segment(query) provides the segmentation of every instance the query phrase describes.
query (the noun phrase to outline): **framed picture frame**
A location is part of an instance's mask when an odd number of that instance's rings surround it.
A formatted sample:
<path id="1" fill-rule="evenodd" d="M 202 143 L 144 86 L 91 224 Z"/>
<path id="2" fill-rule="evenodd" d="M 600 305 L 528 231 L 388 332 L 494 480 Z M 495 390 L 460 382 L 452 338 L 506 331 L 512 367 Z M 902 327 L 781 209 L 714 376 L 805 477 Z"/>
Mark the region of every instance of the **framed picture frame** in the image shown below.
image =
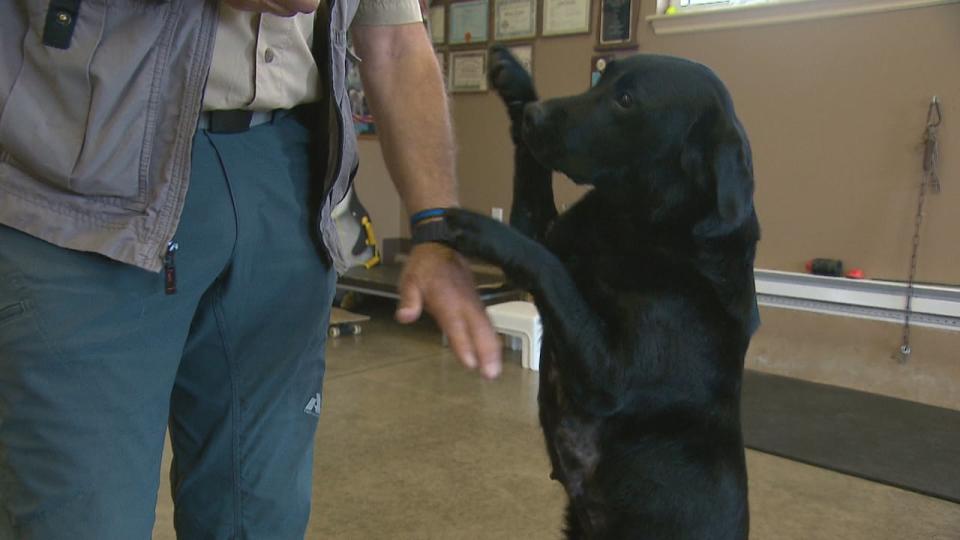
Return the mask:
<path id="1" fill-rule="evenodd" d="M 471 45 L 487 43 L 489 36 L 489 29 L 490 17 L 488 0 L 458 0 L 449 4 L 447 16 L 449 20 L 448 25 L 449 30 L 447 41 L 449 45 Z"/>
<path id="2" fill-rule="evenodd" d="M 533 43 L 525 43 L 523 44 L 513 44 L 506 47 L 509 52 L 515 57 L 532 76 L 533 74 L 534 48 Z"/>
<path id="3" fill-rule="evenodd" d="M 444 80 L 444 87 L 449 90 L 448 71 L 448 67 L 447 52 L 443 50 L 439 50 L 435 49 L 434 51 L 440 70 L 442 76 Z"/>
<path id="4" fill-rule="evenodd" d="M 557 36 L 590 33 L 592 10 L 591 0 L 543 0 L 542 36 Z"/>
<path id="5" fill-rule="evenodd" d="M 537 33 L 538 5 L 537 0 L 494 0 L 494 40 L 500 41 L 535 38 Z"/>
<path id="6" fill-rule="evenodd" d="M 450 93 L 487 92 L 487 54 L 485 50 L 450 51 L 448 60 L 449 70 L 448 81 Z"/>
<path id="7" fill-rule="evenodd" d="M 428 18 L 431 38 L 433 45 L 441 45 L 446 43 L 446 4 L 440 3 L 437 5 L 431 6 L 429 10 L 429 14 Z"/>
<path id="8" fill-rule="evenodd" d="M 600 0 L 599 20 L 597 31 L 597 49 L 630 47 L 636 44 L 636 22 L 638 15 L 639 0 Z"/>
<path id="9" fill-rule="evenodd" d="M 347 97 L 349 101 L 352 117 L 356 134 L 362 139 L 377 137 L 377 127 L 366 97 L 361 78 L 358 63 L 354 62 L 349 62 L 348 69 L 346 74 L 347 92 Z M 352 44 L 348 45 L 352 48 Z"/>

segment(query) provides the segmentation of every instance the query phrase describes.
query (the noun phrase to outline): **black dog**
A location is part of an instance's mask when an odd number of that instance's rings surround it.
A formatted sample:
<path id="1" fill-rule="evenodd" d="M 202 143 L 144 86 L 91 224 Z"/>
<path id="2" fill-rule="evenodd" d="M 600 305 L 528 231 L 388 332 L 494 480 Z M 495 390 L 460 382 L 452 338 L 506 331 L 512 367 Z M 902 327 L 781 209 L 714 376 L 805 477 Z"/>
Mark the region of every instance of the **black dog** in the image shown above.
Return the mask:
<path id="1" fill-rule="evenodd" d="M 446 215 L 452 247 L 500 266 L 511 280 L 533 293 L 544 323 L 539 396 L 540 417 L 554 473 L 569 495 L 566 531 L 568 538 L 613 539 L 740 539 L 748 537 L 747 479 L 740 421 L 740 394 L 744 355 L 759 320 L 753 280 L 753 263 L 759 227 L 752 201 L 752 163 L 749 145 L 724 85 L 707 67 L 679 58 L 642 55 L 610 63 L 596 87 L 581 95 L 539 103 L 530 77 L 504 48 L 491 49 L 490 81 L 507 104 L 516 151 L 514 199 L 510 227 L 480 215 L 452 208 Z M 560 170 L 576 182 L 595 187 L 573 207 L 558 217 L 553 200 L 551 170 Z"/>

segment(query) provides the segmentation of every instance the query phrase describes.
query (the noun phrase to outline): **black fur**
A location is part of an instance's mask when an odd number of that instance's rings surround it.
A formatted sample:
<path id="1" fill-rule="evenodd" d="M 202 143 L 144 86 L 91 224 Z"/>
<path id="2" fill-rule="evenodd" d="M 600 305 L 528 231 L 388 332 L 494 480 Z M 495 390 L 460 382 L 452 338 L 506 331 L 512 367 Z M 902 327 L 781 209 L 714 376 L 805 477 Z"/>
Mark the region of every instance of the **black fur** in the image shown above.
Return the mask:
<path id="1" fill-rule="evenodd" d="M 748 536 L 747 480 L 739 414 L 743 360 L 751 335 L 759 323 L 753 280 L 753 261 L 760 230 L 752 202 L 753 183 L 750 147 L 724 85 L 707 67 L 678 58 L 642 55 L 612 62 L 596 87 L 581 95 L 539 102 L 530 77 L 503 48 L 491 49 L 490 81 L 506 103 L 516 148 L 515 185 L 510 227 L 474 213 L 451 208 L 447 216 L 456 249 L 501 266 L 512 281 L 532 292 L 544 323 L 539 402 L 541 421 L 554 474 L 569 495 L 566 530 L 567 538 L 614 539 L 742 539 Z M 561 170 L 575 182 L 595 186 L 576 205 L 559 217 L 554 206 L 550 171 Z"/>

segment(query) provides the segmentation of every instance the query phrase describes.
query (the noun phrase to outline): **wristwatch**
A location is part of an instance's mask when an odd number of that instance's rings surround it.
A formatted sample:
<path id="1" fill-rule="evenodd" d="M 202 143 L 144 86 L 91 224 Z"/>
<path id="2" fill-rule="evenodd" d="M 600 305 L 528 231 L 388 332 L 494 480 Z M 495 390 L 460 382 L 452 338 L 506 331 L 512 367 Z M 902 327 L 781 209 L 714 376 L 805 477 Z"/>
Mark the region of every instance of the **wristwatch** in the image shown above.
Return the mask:
<path id="1" fill-rule="evenodd" d="M 412 227 L 411 237 L 413 245 L 418 245 L 423 243 L 432 242 L 448 243 L 452 241 L 454 236 L 453 233 L 445 219 L 441 218 L 437 219 L 432 219 L 418 223 Z"/>

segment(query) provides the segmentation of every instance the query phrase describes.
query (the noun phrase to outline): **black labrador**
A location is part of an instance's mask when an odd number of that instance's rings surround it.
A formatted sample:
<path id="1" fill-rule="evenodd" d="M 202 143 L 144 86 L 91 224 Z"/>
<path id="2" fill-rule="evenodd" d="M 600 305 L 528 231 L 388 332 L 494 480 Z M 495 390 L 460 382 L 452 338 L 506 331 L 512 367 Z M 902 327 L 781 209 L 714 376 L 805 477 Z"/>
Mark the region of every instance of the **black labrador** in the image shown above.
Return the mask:
<path id="1" fill-rule="evenodd" d="M 568 494 L 566 536 L 572 539 L 742 539 L 748 536 L 747 478 L 740 420 L 740 393 L 745 352 L 759 321 L 752 268 L 760 229 L 753 205 L 752 159 L 749 144 L 725 86 L 708 67 L 675 57 L 641 55 L 611 62 L 595 87 L 581 95 L 539 102 L 530 77 L 508 51 L 496 47 L 491 49 L 489 79 L 508 107 L 515 150 L 515 185 L 510 227 L 469 211 L 450 209 L 446 215 L 450 246 L 500 266 L 512 281 L 532 293 L 544 323 L 539 395 L 540 417 L 554 474 Z M 550 171 L 557 170 L 592 189 L 562 216 L 556 213 Z"/>

